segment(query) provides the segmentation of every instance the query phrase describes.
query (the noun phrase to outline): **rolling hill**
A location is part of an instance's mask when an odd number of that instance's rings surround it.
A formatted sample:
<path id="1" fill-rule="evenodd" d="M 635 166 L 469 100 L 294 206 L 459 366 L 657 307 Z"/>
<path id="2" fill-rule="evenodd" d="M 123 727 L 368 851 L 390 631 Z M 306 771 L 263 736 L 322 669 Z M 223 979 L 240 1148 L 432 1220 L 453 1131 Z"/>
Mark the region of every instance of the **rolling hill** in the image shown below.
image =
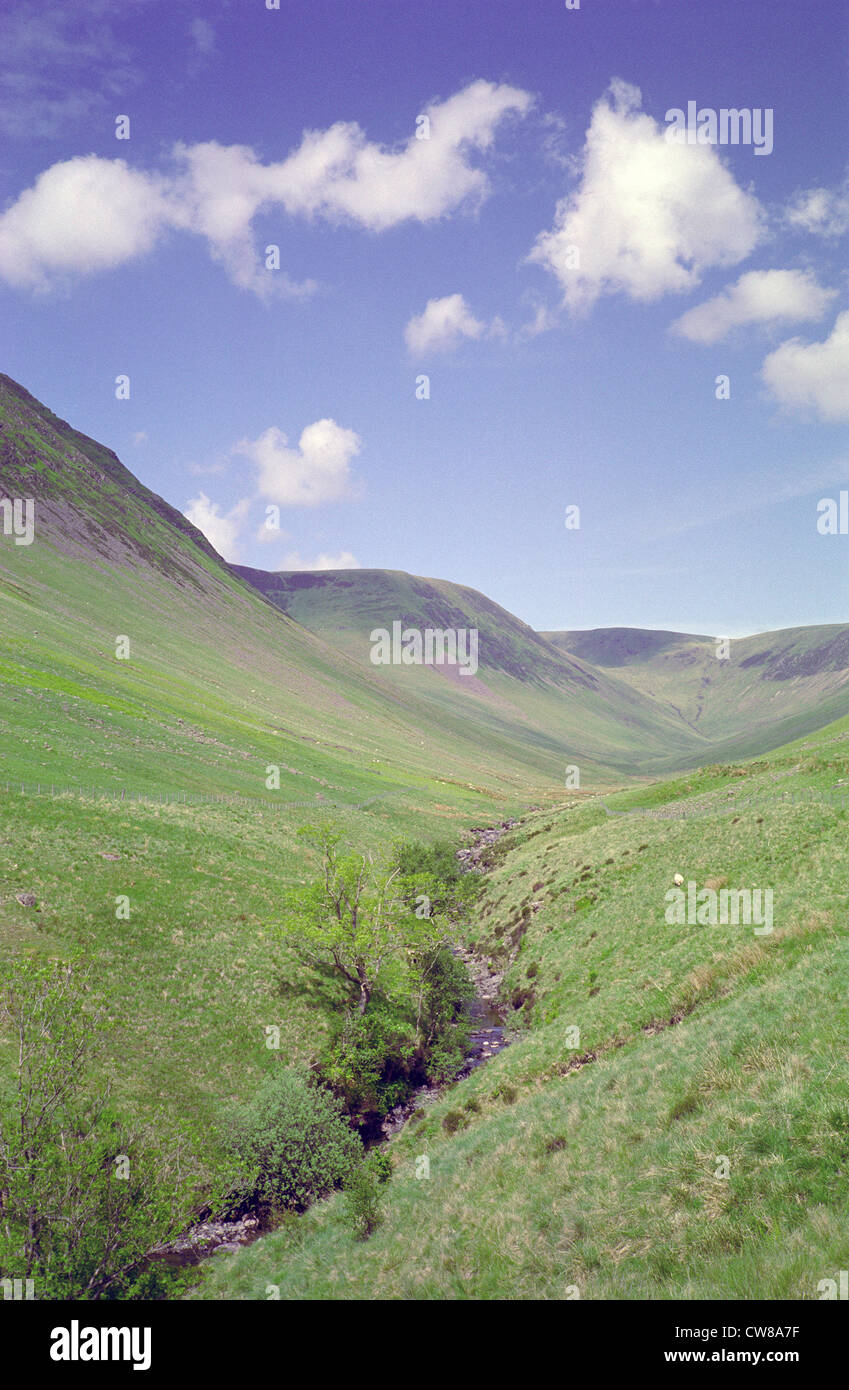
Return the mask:
<path id="1" fill-rule="evenodd" d="M 787 629 L 731 640 L 727 657 L 717 659 L 717 641 L 712 637 L 662 631 L 616 628 L 542 634 L 555 648 L 603 670 L 664 706 L 711 743 L 711 758 L 753 756 L 819 728 L 849 712 L 849 625 L 836 624 Z"/>
<path id="2" fill-rule="evenodd" d="M 268 572 L 235 565 L 235 571 L 272 601 L 281 611 L 368 670 L 387 689 L 411 693 L 431 708 L 431 718 L 450 729 L 456 719 L 488 744 L 510 727 L 519 730 L 526 747 L 561 760 L 551 771 L 564 785 L 563 762 L 580 764 L 583 785 L 605 780 L 612 768 L 618 775 L 643 771 L 671 757 L 682 760 L 704 747 L 704 740 L 675 714 L 610 674 L 557 649 L 519 619 L 473 589 L 446 581 L 385 570 L 333 570 L 314 573 Z M 457 667 L 436 664 L 415 666 L 372 664 L 369 634 L 376 629 L 391 631 L 394 622 L 402 629 L 475 630 L 478 634 L 478 669 L 474 675 L 460 675 Z"/>
<path id="3" fill-rule="evenodd" d="M 18 546 L 12 535 L 0 535 L 0 729 L 4 734 L 4 780 L 146 792 L 172 790 L 266 796 L 266 767 L 281 767 L 280 798 L 409 794 L 413 802 L 444 801 L 452 783 L 456 799 L 491 804 L 562 784 L 563 765 L 590 748 L 603 782 L 616 776 L 605 756 L 609 746 L 622 761 L 642 738 L 657 754 L 671 720 L 626 686 L 612 693 L 610 683 L 550 649 L 549 664 L 568 673 L 569 691 L 581 705 L 569 718 L 550 725 L 546 708 L 516 708 L 505 699 L 483 702 L 443 682 L 442 705 L 423 699 L 414 677 L 400 686 L 288 617 L 229 568 L 184 516 L 139 483 L 110 450 L 74 430 L 7 377 L 0 378 L 0 496 L 35 499 L 35 540 Z M 117 638 L 129 638 L 128 659 L 117 656 Z M 595 686 L 607 689 L 594 713 Z"/>
<path id="4" fill-rule="evenodd" d="M 745 640 L 716 673 L 710 638 L 672 634 L 538 634 L 470 588 L 383 570 L 283 576 L 229 568 L 181 514 L 141 485 L 109 450 L 71 429 L 9 378 L 0 378 L 0 495 L 36 499 L 34 543 L 0 535 L 0 715 L 4 800 L 0 846 L 0 958 L 94 962 L 87 1007 L 103 1009 L 111 1029 L 93 1081 L 158 1142 L 186 1137 L 196 1211 L 212 1189 L 233 1110 L 279 1061 L 266 1040 L 276 1026 L 284 1059 L 319 1066 L 345 1010 L 346 990 L 279 938 L 286 893 L 310 880 L 319 862 L 296 835 L 300 822 L 327 811 L 352 847 L 381 852 L 398 835 L 434 840 L 515 812 L 521 821 L 501 844 L 465 931 L 465 945 L 500 984 L 512 1045 L 442 1094 L 393 1141 L 385 1221 L 368 1242 L 354 1240 L 334 1197 L 240 1251 L 208 1260 L 200 1292 L 218 1298 L 333 1298 L 806 1298 L 847 1259 L 846 878 L 847 718 L 807 733 L 844 699 L 845 629 L 808 629 Z M 776 932 L 764 938 L 729 927 L 671 929 L 663 913 L 673 871 L 701 882 L 760 885 L 775 892 Z M 393 624 L 478 627 L 481 665 L 473 678 L 445 668 L 373 666 L 368 632 Z M 681 772 L 737 742 L 773 741 L 797 726 L 796 740 L 756 761 Z M 16 1053 L 0 1032 L 0 1089 L 14 1076 Z M 563 800 L 563 763 L 581 764 L 582 792 Z M 650 785 L 646 772 L 668 760 L 679 774 Z M 431 1178 L 419 1182 L 415 1164 L 427 1154 Z M 728 1179 L 716 1177 L 717 1154 L 728 1157 Z M 267 786 L 268 765 L 279 768 L 279 790 Z"/>
<path id="5" fill-rule="evenodd" d="M 715 768 L 612 796 L 582 798 L 528 814 L 498 846 L 467 942 L 503 979 L 499 998 L 516 1031 L 511 1045 L 418 1110 L 389 1147 L 393 1170 L 384 1201 L 384 1221 L 366 1243 L 353 1238 L 337 1196 L 242 1251 L 209 1261 L 199 1297 L 255 1300 L 272 1286 L 280 1299 L 552 1300 L 819 1300 L 824 1282 L 846 1267 L 849 1220 L 849 1063 L 847 1059 L 849 948 L 845 906 L 849 801 L 849 718 L 754 762 Z M 774 894 L 773 931 L 759 935 L 746 924 L 669 924 L 665 907 L 676 870 L 702 888 L 760 886 Z"/>

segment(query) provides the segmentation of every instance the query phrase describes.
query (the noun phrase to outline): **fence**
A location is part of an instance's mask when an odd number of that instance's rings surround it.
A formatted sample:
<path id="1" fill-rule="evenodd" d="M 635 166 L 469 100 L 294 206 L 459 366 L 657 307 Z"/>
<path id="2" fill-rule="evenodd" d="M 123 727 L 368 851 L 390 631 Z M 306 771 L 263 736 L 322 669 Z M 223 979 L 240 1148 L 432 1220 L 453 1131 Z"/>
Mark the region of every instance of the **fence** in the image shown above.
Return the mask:
<path id="1" fill-rule="evenodd" d="M 158 805 L 189 805 L 212 804 L 242 805 L 258 807 L 328 809 L 353 809 L 362 810 L 376 802 L 401 794 L 400 789 L 373 796 L 360 804 L 337 801 L 319 794 L 312 800 L 280 801 L 273 792 L 264 797 L 258 796 L 253 797 L 238 793 L 218 793 L 183 791 L 134 791 L 124 787 L 102 788 L 92 785 L 64 786 L 53 783 L 31 783 L 15 779 L 6 781 L 4 787 L 6 795 L 46 795 L 52 797 L 71 796 L 90 799 L 106 799 L 118 802 L 139 803 Z"/>

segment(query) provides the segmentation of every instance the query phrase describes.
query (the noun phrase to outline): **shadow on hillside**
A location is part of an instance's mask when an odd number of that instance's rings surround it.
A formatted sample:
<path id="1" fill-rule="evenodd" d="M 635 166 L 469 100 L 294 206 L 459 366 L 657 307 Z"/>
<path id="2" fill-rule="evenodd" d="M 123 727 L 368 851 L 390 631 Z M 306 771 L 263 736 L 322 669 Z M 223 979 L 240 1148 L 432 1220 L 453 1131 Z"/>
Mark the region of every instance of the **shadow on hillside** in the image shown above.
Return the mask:
<path id="1" fill-rule="evenodd" d="M 276 968 L 272 977 L 276 996 L 283 1000 L 298 998 L 330 1010 L 338 1009 L 342 995 L 340 980 L 333 967 L 327 963 L 310 961 L 307 965 L 304 961 L 304 973 L 299 975 L 297 980 L 290 979 L 284 967 Z"/>

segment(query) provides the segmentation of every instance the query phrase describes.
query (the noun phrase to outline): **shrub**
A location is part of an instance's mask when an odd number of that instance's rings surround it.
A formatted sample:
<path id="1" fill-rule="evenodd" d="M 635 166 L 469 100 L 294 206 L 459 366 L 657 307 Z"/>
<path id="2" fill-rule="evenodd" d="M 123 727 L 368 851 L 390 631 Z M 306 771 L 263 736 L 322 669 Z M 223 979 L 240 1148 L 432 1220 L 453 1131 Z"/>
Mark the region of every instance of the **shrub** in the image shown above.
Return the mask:
<path id="1" fill-rule="evenodd" d="M 424 1047 L 424 1063 L 427 1079 L 432 1082 L 441 1083 L 451 1078 L 462 1065 L 469 1045 L 470 1027 L 466 1004 L 475 997 L 475 988 L 465 963 L 444 947 L 434 954 L 426 964 L 426 989 L 421 1024 Z"/>
<path id="2" fill-rule="evenodd" d="M 173 1237 L 189 1219 L 202 1194 L 216 1200 L 195 1161 L 191 1133 L 157 1125 L 143 1131 L 126 1124 L 108 1102 L 108 1087 L 94 1081 L 93 1064 L 104 1057 L 105 1018 L 86 1007 L 91 975 L 85 965 L 25 959 L 0 963 L 0 1029 L 15 1039 L 13 1076 L 0 1079 L 0 1278 L 32 1279 L 39 1299 L 147 1299 L 175 1292 L 185 1279 L 160 1266 L 148 1268 L 144 1257 L 151 1246 Z"/>
<path id="3" fill-rule="evenodd" d="M 448 1135 L 452 1135 L 465 1126 L 467 1119 L 460 1110 L 450 1110 L 444 1115 L 442 1121 L 442 1125 Z"/>
<path id="4" fill-rule="evenodd" d="M 375 1152 L 353 1170 L 345 1182 L 345 1208 L 348 1221 L 359 1239 L 366 1240 L 383 1220 L 381 1188 L 391 1174 L 391 1163 L 386 1154 Z"/>
<path id="5" fill-rule="evenodd" d="M 235 1113 L 230 1144 L 240 1163 L 240 1185 L 244 1194 L 265 1210 L 301 1210 L 339 1184 L 356 1168 L 363 1147 L 344 1119 L 341 1103 L 322 1087 L 313 1083 L 304 1070 L 279 1066 L 266 1077 L 251 1102 Z"/>
<path id="6" fill-rule="evenodd" d="M 400 873 L 401 890 L 412 902 L 419 893 L 426 893 L 431 901 L 432 914 L 444 915 L 453 920 L 465 915 L 466 909 L 482 890 L 479 876 L 464 870 L 450 841 L 444 841 L 429 845 L 419 842 L 403 842 L 396 846 L 394 862 Z"/>
<path id="7" fill-rule="evenodd" d="M 393 1164 L 390 1156 L 385 1150 L 379 1149 L 375 1149 L 369 1156 L 369 1161 L 376 1176 L 381 1184 L 387 1182 L 391 1178 L 393 1171 Z"/>
<path id="8" fill-rule="evenodd" d="M 384 999 L 372 1002 L 369 1013 L 348 1015 L 342 1022 L 336 1039 L 322 1068 L 323 1076 L 342 1101 L 349 1115 L 359 1121 L 375 1115 L 382 1118 L 396 1105 L 407 1099 L 411 1089 L 411 1073 L 414 1068 L 415 1033 L 411 1021 L 400 1018 Z"/>

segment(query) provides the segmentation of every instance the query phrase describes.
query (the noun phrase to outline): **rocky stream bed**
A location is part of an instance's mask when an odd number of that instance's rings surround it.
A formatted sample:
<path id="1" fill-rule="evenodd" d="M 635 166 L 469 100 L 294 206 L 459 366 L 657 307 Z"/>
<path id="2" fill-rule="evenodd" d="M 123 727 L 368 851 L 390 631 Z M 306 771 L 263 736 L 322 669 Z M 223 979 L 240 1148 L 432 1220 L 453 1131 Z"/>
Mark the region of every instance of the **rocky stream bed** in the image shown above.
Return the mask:
<path id="1" fill-rule="evenodd" d="M 437 1085 L 425 1085 L 417 1089 L 409 1099 L 389 1112 L 381 1126 L 381 1142 L 385 1143 L 401 1131 L 413 1112 L 427 1109 L 446 1090 L 509 1045 L 502 1014 L 496 1003 L 504 972 L 493 972 L 487 961 L 460 947 L 454 947 L 455 954 L 465 962 L 476 988 L 476 996 L 468 1007 L 473 1024 L 468 1051 L 462 1066 L 450 1081 Z M 216 1252 L 233 1252 L 257 1239 L 265 1230 L 255 1215 L 247 1215 L 234 1219 L 209 1220 L 198 1223 L 177 1239 L 154 1248 L 148 1254 L 148 1261 L 160 1261 L 172 1267 L 185 1267 L 197 1264 Z M 468 872 L 485 872 L 482 861 L 487 849 L 516 825 L 516 820 L 506 820 L 495 826 L 472 829 L 472 844 L 456 852 L 458 858 Z"/>

